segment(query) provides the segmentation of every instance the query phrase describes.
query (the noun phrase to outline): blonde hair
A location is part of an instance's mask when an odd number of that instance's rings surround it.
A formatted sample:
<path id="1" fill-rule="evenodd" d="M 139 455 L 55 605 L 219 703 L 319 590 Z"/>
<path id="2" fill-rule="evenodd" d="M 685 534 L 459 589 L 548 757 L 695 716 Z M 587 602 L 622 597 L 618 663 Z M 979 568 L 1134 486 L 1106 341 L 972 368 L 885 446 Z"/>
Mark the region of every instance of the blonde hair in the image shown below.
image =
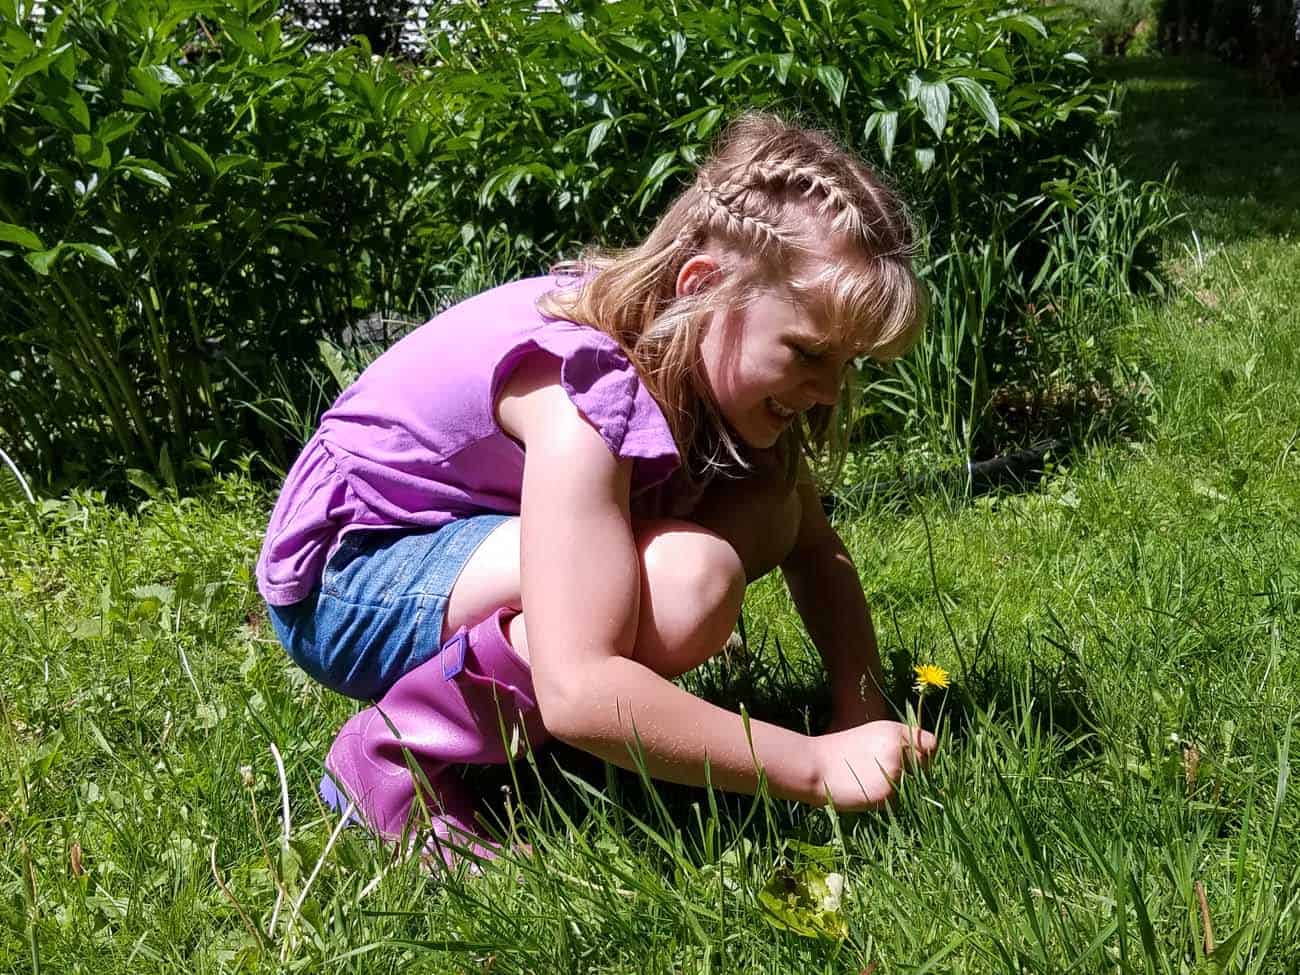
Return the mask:
<path id="1" fill-rule="evenodd" d="M 748 471 L 751 467 L 725 426 L 700 363 L 699 350 L 705 327 L 714 312 L 736 310 L 755 298 L 764 286 L 780 280 L 796 300 L 816 309 L 833 339 L 859 354 L 885 360 L 902 354 L 916 337 L 926 313 L 925 291 L 912 270 L 914 234 L 903 202 L 878 176 L 826 133 L 792 125 L 772 113 L 747 112 L 728 125 L 709 159 L 640 245 L 621 251 L 588 251 L 577 261 L 557 265 L 555 273 L 579 275 L 576 287 L 549 292 L 537 306 L 546 315 L 590 324 L 617 341 L 662 409 L 681 454 L 686 480 Z M 846 413 L 852 390 L 847 382 L 838 407 L 815 405 L 783 434 L 779 447 L 790 474 L 801 456 L 827 449 L 831 463 L 839 464 L 847 445 Z M 712 285 L 687 296 L 676 296 L 677 274 L 688 259 L 706 251 L 719 259 L 720 271 Z"/>

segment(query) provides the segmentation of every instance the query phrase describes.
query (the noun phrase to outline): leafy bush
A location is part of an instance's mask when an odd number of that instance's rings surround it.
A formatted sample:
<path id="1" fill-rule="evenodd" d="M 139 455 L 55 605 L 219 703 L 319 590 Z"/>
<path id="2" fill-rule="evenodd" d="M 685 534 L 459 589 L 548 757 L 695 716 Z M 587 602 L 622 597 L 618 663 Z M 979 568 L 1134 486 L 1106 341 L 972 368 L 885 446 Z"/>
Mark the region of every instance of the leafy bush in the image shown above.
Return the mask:
<path id="1" fill-rule="evenodd" d="M 511 0 L 483 14 L 472 4 L 447 9 L 448 29 L 433 37 L 440 115 L 431 130 L 446 179 L 448 205 L 467 228 L 507 227 L 533 241 L 541 255 L 591 240 L 622 242 L 639 237 L 703 152 L 719 124 L 739 110 L 755 106 L 797 110 L 891 170 L 931 225 L 985 233 L 997 200 L 1037 193 L 1041 181 L 1054 175 L 1059 156 L 1076 153 L 1091 136 L 1104 103 L 1079 52 L 1081 26 L 1059 9 L 1007 7 L 993 0 L 924 0 L 863 5 L 836 0 L 787 10 L 738 2 L 631 0 L 582 5 L 563 14 L 535 14 L 533 0 Z"/>
<path id="2" fill-rule="evenodd" d="M 730 0 L 617 0 L 539 12 L 532 0 L 448 5 L 434 15 L 427 68 L 373 57 L 365 41 L 336 52 L 311 51 L 303 35 L 286 33 L 271 0 L 206 0 L 179 6 L 160 0 L 77 0 L 42 29 L 9 0 L 0 0 L 0 277 L 0 341 L 13 365 L 0 386 L 0 423 L 19 462 L 48 482 L 117 466 L 177 484 L 238 449 L 254 448 L 283 464 L 333 387 L 310 374 L 321 337 L 338 341 L 361 315 L 420 317 L 469 286 L 535 271 L 584 242 L 624 243 L 643 234 L 731 113 L 756 105 L 791 110 L 830 129 L 892 174 L 928 229 L 936 274 L 986 250 L 1004 264 L 992 289 L 968 313 L 980 363 L 996 352 L 1053 246 L 1038 236 L 1052 204 L 1043 187 L 1063 179 L 1113 111 L 1087 70 L 1081 21 L 1057 7 L 1005 7 L 995 0 L 890 0 L 869 7 L 833 0 L 789 12 Z"/>
<path id="3" fill-rule="evenodd" d="M 931 239 L 921 259 L 921 273 L 931 290 L 931 318 L 915 349 L 904 359 L 888 364 L 863 363 L 862 378 L 869 392 L 855 421 L 860 440 L 904 435 L 932 450 L 955 450 L 964 456 L 989 451 L 988 434 L 1023 441 L 1048 434 L 1044 429 L 986 431 L 998 390 L 1040 406 L 1044 401 L 1088 394 L 1106 368 L 1105 330 L 1119 303 L 1161 284 L 1152 273 L 1161 232 L 1176 219 L 1170 208 L 1168 182 L 1134 185 L 1100 149 L 1063 164 L 1060 176 L 1043 184 L 1041 193 L 1003 208 L 993 233 L 981 241 L 959 235 Z"/>
<path id="4" fill-rule="evenodd" d="M 414 294 L 436 270 L 423 252 L 440 214 L 419 188 L 428 164 L 406 137 L 429 89 L 409 85 L 395 64 L 372 59 L 362 46 L 327 55 L 304 52 L 305 35 L 285 36 L 269 0 L 177 6 L 164 0 L 84 1 L 70 5 L 43 29 L 14 20 L 21 11 L 0 3 L 0 129 L 4 133 L 0 159 L 0 338 L 9 367 L 0 392 L 0 420 L 19 456 L 47 480 L 94 471 L 106 458 L 178 481 L 184 460 L 203 466 L 231 440 L 274 446 L 276 434 L 236 402 L 264 385 L 278 363 L 292 375 L 320 334 L 335 335 L 367 309 L 389 305 L 393 293 Z"/>
<path id="5" fill-rule="evenodd" d="M 741 4 L 620 0 L 539 19 L 528 2 L 496 6 L 486 19 L 465 5 L 451 30 L 434 39 L 444 120 L 439 127 L 456 181 L 447 192 L 468 235 L 523 230 L 522 243 L 543 258 L 592 239 L 617 244 L 636 239 L 679 186 L 724 118 L 753 105 L 790 109 L 827 127 L 890 174 L 912 201 L 926 230 L 925 274 L 932 284 L 934 314 L 930 333 L 910 360 L 881 369 L 868 365 L 865 379 L 879 395 L 873 408 L 894 414 L 894 422 L 867 422 L 862 430 L 917 435 L 946 449 L 971 450 L 994 383 L 1058 368 L 1096 316 L 1036 314 L 1033 308 L 1065 306 L 1065 293 L 1124 294 L 1155 258 L 1148 242 L 1165 206 L 1161 189 L 1123 183 L 1110 163 L 1085 155 L 1116 114 L 1108 92 L 1095 85 L 1080 49 L 1086 42 L 1083 21 L 1061 7 L 1009 8 L 982 0 L 929 0 L 861 6 L 831 1 L 789 17 L 774 8 Z M 1103 203 L 1140 218 L 1107 234 Z M 1030 346 L 1017 341 L 1028 309 L 1042 340 Z M 1116 192 L 1097 193 L 1097 180 L 1109 181 Z"/>

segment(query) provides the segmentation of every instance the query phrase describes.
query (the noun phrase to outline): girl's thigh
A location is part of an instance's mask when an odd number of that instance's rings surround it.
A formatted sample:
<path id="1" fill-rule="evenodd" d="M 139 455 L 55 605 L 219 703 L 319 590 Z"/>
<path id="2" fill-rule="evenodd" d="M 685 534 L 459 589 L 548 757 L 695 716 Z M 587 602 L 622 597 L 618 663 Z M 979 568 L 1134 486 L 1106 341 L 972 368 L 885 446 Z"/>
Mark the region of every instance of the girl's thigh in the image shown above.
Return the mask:
<path id="1" fill-rule="evenodd" d="M 346 535 L 324 570 L 320 587 L 303 601 L 288 607 L 272 607 L 272 624 L 291 657 L 314 679 L 334 690 L 359 699 L 376 699 L 404 674 L 434 656 L 441 649 L 449 598 L 463 569 L 479 548 L 509 517 L 499 515 L 483 515 L 455 521 L 437 530 L 413 532 L 358 530 Z"/>

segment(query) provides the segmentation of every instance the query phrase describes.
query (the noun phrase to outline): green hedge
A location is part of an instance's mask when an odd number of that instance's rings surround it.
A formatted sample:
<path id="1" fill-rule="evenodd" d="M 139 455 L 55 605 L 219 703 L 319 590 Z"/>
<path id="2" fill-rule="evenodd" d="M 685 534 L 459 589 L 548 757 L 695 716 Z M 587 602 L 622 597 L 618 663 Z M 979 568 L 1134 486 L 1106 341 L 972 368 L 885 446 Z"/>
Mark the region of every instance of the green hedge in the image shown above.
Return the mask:
<path id="1" fill-rule="evenodd" d="M 4 48 L 0 71 L 0 242 L 10 252 L 0 259 L 0 339 L 10 362 L 0 400 L 0 420 L 20 455 L 46 477 L 96 475 L 104 459 L 183 480 L 182 463 L 232 440 L 264 447 L 274 428 L 260 427 L 236 404 L 268 381 L 276 362 L 292 363 L 314 352 L 317 334 L 334 334 L 365 311 L 420 289 L 435 272 L 422 249 L 433 238 L 444 244 L 439 208 L 420 195 L 431 160 L 409 148 L 408 132 L 432 92 L 358 48 L 323 55 L 304 51 L 305 36 L 285 37 L 271 4 L 174 4 L 163 0 L 75 3 L 39 32 L 0 5 Z"/>
<path id="2" fill-rule="evenodd" d="M 779 9 L 726 0 L 613 0 L 539 13 L 532 1 L 446 6 L 425 67 L 374 57 L 363 42 L 340 51 L 315 52 L 285 30 L 272 1 L 77 0 L 40 28 L 11 0 L 0 0 L 0 343 L 7 366 L 0 378 L 0 440 L 38 480 L 94 479 L 133 467 L 177 484 L 248 448 L 285 461 L 297 444 L 264 408 L 273 397 L 297 410 L 304 429 L 315 419 L 310 367 L 320 338 L 338 339 L 350 323 L 370 312 L 423 317 L 464 284 L 534 271 L 585 242 L 627 243 L 648 228 L 730 113 L 749 106 L 775 106 L 829 127 L 884 168 L 913 200 L 940 253 L 991 240 L 1012 256 L 998 292 L 980 313 L 1000 322 L 1053 253 L 1041 234 L 1043 216 L 1069 196 L 1058 191 L 1110 112 L 1082 57 L 1080 24 L 1053 7 L 1007 7 L 991 0 L 921 0 L 864 5 L 836 0 Z"/>

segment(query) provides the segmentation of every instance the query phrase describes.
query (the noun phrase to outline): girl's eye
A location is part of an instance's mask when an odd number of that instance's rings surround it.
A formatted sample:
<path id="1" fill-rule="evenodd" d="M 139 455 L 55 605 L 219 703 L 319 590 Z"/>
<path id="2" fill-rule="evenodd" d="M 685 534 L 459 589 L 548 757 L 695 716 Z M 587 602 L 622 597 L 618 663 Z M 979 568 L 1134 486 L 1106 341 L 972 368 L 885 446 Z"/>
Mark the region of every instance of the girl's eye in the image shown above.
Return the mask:
<path id="1" fill-rule="evenodd" d="M 798 358 L 803 362 L 813 364 L 823 361 L 826 357 L 824 353 L 816 352 L 795 345 L 795 351 Z"/>

